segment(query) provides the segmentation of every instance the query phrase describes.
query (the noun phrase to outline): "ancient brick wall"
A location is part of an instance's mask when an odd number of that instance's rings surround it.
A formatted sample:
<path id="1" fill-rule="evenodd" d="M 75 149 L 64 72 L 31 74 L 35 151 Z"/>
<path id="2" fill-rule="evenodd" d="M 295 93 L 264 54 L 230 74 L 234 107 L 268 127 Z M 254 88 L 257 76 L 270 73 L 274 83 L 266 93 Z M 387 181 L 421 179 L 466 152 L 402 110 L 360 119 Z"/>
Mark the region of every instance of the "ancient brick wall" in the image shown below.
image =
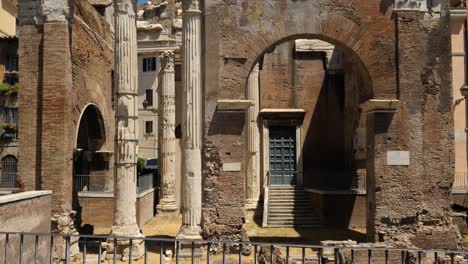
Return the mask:
<path id="1" fill-rule="evenodd" d="M 68 213 L 72 206 L 72 175 L 73 149 L 76 145 L 76 132 L 80 116 L 86 105 L 95 104 L 103 115 L 107 141 L 106 150 L 113 150 L 113 114 L 111 106 L 112 90 L 111 85 L 112 55 L 112 35 L 109 26 L 94 8 L 86 1 L 76 1 L 68 6 L 49 6 L 39 1 L 20 1 L 20 41 L 19 54 L 22 73 L 20 81 L 21 90 L 19 94 L 20 122 L 19 126 L 25 128 L 20 130 L 19 170 L 18 175 L 27 190 L 38 189 L 53 190 L 53 213 Z M 73 23 L 69 23 L 69 14 L 74 14 Z"/>
<path id="2" fill-rule="evenodd" d="M 222 193 L 230 192 L 243 196 L 244 186 L 240 184 L 245 176 L 240 172 L 223 172 L 222 163 L 233 161 L 233 157 L 242 157 L 244 150 L 243 139 L 243 111 L 229 113 L 230 122 L 218 117 L 226 115 L 216 109 L 217 99 L 244 99 L 247 79 L 251 69 L 273 46 L 297 38 L 319 38 L 341 47 L 349 59 L 365 74 L 357 81 L 370 84 L 362 99 L 400 99 L 400 104 L 394 113 L 382 112 L 369 112 L 368 117 L 367 133 L 368 223 L 369 239 L 389 241 L 400 238 L 411 244 L 422 246 L 437 246 L 432 242 L 436 236 L 447 247 L 456 247 L 456 233 L 448 216 L 450 201 L 449 193 L 453 170 L 453 130 L 451 113 L 449 43 L 443 41 L 449 39 L 446 12 L 429 15 L 422 12 L 395 13 L 392 9 L 393 1 L 351 1 L 333 0 L 311 1 L 214 1 L 205 1 L 205 142 L 209 142 L 211 150 L 216 150 L 219 155 L 217 170 L 210 174 L 210 182 L 217 182 L 216 188 L 210 188 L 209 197 L 217 197 L 215 204 L 211 199 L 204 202 L 205 209 L 219 204 L 218 214 L 203 213 L 203 222 L 218 222 L 217 230 L 222 230 L 226 225 L 219 220 L 231 219 L 232 223 L 242 224 L 242 215 L 231 207 L 238 208 L 239 199 L 225 198 Z M 410 156 L 409 165 L 391 165 L 387 163 L 387 151 L 408 151 Z M 424 230 L 428 236 L 417 236 Z M 205 184 L 204 196 L 208 194 Z"/>

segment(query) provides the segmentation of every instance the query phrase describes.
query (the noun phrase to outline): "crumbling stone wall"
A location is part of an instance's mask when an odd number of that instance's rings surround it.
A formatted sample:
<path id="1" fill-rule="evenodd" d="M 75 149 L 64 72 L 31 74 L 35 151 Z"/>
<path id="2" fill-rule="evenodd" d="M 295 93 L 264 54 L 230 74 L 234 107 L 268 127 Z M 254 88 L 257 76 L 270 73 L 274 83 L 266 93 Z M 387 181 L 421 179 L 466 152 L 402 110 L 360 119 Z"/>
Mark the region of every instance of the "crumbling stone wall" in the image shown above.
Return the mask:
<path id="1" fill-rule="evenodd" d="M 279 1 L 205 1 L 205 142 L 210 141 L 219 151 L 221 164 L 238 157 L 240 163 L 244 152 L 242 123 L 243 111 L 229 113 L 230 123 L 218 116 L 225 115 L 216 109 L 217 99 L 244 99 L 247 80 L 250 71 L 266 52 L 278 44 L 299 37 L 321 38 L 341 47 L 364 71 L 363 79 L 372 87 L 370 98 L 388 100 L 397 98 L 400 102 L 394 112 L 376 110 L 367 114 L 367 150 L 368 232 L 370 241 L 388 241 L 403 239 L 410 245 L 425 247 L 443 246 L 452 248 L 457 246 L 457 233 L 448 216 L 450 201 L 450 188 L 453 176 L 453 134 L 450 86 L 450 44 L 443 40 L 449 39 L 447 25 L 447 12 L 431 13 L 405 11 L 398 13 L 393 12 L 392 1 L 344 1 L 340 0 L 298 1 L 291 0 Z M 235 181 L 219 181 L 219 187 L 212 191 L 220 194 L 228 192 L 243 196 L 244 188 L 240 183 L 245 176 L 240 172 L 225 173 L 221 169 L 217 174 L 218 179 L 229 177 Z M 234 219 L 240 217 L 229 207 L 237 205 L 238 199 L 220 199 L 217 203 L 226 210 L 215 216 L 203 213 L 203 221 L 222 218 Z M 410 155 L 410 165 L 391 165 L 387 163 L 387 151 L 408 151 Z M 214 206 L 208 200 L 204 207 Z M 215 230 L 223 230 L 221 224 Z"/>

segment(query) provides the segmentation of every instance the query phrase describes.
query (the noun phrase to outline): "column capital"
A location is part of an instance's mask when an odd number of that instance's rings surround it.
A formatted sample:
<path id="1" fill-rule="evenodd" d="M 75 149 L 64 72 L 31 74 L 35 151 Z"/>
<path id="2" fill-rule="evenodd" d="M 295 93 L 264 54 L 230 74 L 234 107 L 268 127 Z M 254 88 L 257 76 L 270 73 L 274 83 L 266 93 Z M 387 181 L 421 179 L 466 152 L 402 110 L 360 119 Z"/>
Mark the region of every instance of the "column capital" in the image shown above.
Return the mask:
<path id="1" fill-rule="evenodd" d="M 132 0 L 114 0 L 114 13 L 116 14 L 120 14 L 124 13 L 129 14 L 134 14 L 135 12 L 135 8 L 136 6 L 134 1 Z"/>
<path id="2" fill-rule="evenodd" d="M 163 67 L 162 70 L 166 72 L 174 72 L 175 58 L 174 52 L 167 50 L 169 51 L 165 51 L 160 55 L 161 65 Z"/>

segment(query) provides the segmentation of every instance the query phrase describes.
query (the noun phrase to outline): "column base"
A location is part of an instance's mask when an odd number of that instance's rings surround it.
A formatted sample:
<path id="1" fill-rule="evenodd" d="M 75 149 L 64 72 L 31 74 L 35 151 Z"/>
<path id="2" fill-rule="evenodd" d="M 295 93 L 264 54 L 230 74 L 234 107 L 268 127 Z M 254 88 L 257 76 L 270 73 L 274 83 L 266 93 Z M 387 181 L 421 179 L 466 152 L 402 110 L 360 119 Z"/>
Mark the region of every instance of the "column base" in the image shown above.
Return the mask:
<path id="1" fill-rule="evenodd" d="M 163 216 L 174 216 L 178 214 L 179 209 L 175 201 L 165 202 L 166 201 L 162 201 L 156 206 L 157 212 L 157 214 Z"/>
<path id="2" fill-rule="evenodd" d="M 195 243 L 193 244 L 189 241 L 185 241 L 183 242 L 179 242 L 179 250 L 178 248 L 179 257 L 184 258 L 191 258 L 193 254 L 193 256 L 197 258 L 204 256 L 203 247 L 203 243 Z M 183 226 L 179 232 L 177 236 L 177 240 L 202 240 L 201 232 L 201 228 L 199 227 L 194 228 L 194 227 Z M 176 250 L 177 253 L 177 247 Z"/>
<path id="3" fill-rule="evenodd" d="M 128 261 L 131 257 L 133 261 L 141 258 L 144 254 L 144 250 L 145 244 L 144 240 L 140 240 L 138 239 L 132 240 L 132 245 L 131 249 L 132 251 L 130 257 L 130 240 L 125 240 L 117 239 L 116 246 L 114 243 L 114 238 L 110 237 L 107 242 L 107 259 L 112 261 L 115 252 L 117 259 L 121 259 L 123 261 Z M 137 225 L 123 226 L 113 226 L 111 232 L 111 236 L 119 237 L 129 237 L 142 238 L 144 237 L 141 233 Z"/>
<path id="4" fill-rule="evenodd" d="M 201 232 L 201 228 L 200 227 L 196 227 L 182 226 L 176 238 L 180 240 L 202 240 Z"/>

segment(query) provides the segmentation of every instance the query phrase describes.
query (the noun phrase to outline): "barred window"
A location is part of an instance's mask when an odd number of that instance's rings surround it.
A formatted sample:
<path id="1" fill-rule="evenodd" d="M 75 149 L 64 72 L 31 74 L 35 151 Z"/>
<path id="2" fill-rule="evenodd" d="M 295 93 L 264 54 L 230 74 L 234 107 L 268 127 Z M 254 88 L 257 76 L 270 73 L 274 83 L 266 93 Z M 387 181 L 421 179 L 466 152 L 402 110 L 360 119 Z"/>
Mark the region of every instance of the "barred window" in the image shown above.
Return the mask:
<path id="1" fill-rule="evenodd" d="M 9 188 L 14 188 L 16 187 L 17 165 L 17 158 L 11 155 L 7 155 L 9 156 L 5 156 L 2 160 L 2 168 L 0 182 L 0 187 Z"/>

